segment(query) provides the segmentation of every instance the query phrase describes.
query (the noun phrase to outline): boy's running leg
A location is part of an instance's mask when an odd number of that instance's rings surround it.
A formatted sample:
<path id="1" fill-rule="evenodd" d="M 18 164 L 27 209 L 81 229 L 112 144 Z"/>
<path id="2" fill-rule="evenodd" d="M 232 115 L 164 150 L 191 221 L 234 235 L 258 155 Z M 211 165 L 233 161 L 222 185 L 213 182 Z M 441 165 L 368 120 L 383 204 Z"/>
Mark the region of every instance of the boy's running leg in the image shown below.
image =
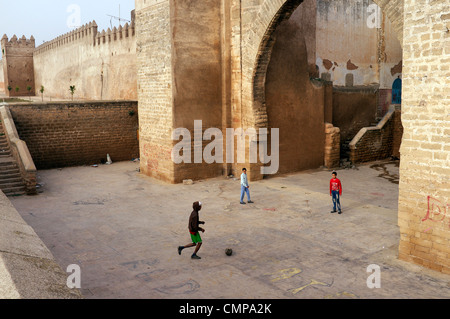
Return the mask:
<path id="1" fill-rule="evenodd" d="M 196 245 L 192 243 L 190 244 L 189 244 L 185 246 L 179 246 L 178 248 L 178 252 L 180 256 L 183 249 L 193 247 Z"/>

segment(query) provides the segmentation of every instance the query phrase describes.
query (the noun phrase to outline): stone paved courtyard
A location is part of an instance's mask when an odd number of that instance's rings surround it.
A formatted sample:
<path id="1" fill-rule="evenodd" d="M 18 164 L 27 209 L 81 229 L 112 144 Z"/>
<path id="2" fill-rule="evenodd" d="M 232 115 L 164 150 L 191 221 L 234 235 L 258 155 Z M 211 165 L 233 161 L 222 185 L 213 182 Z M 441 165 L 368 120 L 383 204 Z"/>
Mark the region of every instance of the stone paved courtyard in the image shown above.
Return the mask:
<path id="1" fill-rule="evenodd" d="M 338 172 L 343 185 L 343 215 L 331 214 L 331 199 L 327 190 L 331 171 L 321 169 L 271 178 L 251 183 L 252 205 L 239 205 L 239 180 L 220 178 L 197 182 L 193 185 L 169 185 L 142 175 L 138 172 L 139 164 L 134 162 L 120 162 L 109 166 L 68 168 L 38 171 L 39 195 L 32 197 L 18 197 L 10 199 L 14 206 L 45 243 L 63 269 L 74 263 L 81 267 L 81 290 L 85 298 L 215 299 L 219 298 L 248 299 L 343 298 L 450 298 L 450 276 L 397 260 L 399 235 L 397 224 L 398 162 L 377 162 Z M 179 257 L 177 247 L 190 242 L 187 224 L 193 202 L 198 200 L 205 204 L 199 216 L 205 221 L 204 244 L 199 253 L 203 260 L 190 260 L 191 251 L 186 250 Z M 373 264 L 381 267 L 381 289 L 367 288 L 367 267 Z M 224 254 L 226 248 L 233 248 L 234 254 L 230 258 Z"/>

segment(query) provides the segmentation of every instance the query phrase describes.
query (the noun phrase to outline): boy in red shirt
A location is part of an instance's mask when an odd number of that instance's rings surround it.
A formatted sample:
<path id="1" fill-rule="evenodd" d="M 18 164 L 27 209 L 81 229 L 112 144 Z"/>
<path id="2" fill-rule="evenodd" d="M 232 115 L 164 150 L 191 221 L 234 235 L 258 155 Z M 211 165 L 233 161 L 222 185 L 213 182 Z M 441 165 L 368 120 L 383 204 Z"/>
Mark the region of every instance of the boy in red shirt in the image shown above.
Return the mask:
<path id="1" fill-rule="evenodd" d="M 330 213 L 336 213 L 338 208 L 339 214 L 343 214 L 342 213 L 340 202 L 340 197 L 342 194 L 342 186 L 341 182 L 337 177 L 337 172 L 333 172 L 332 174 L 333 178 L 330 181 L 330 195 L 333 199 L 333 203 L 334 207 L 332 212 Z"/>

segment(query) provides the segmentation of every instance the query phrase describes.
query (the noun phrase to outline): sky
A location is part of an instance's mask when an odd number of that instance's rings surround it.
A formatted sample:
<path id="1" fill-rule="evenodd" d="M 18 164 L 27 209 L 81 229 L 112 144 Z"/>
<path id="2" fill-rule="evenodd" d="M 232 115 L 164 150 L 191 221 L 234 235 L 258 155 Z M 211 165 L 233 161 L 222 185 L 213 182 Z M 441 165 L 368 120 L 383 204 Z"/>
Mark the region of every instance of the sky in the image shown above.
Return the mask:
<path id="1" fill-rule="evenodd" d="M 47 41 L 51 40 L 74 29 L 74 27 L 83 25 L 95 20 L 98 26 L 99 31 L 109 28 L 119 26 L 119 21 L 107 15 L 119 17 L 119 4 L 120 6 L 120 17 L 124 19 L 131 20 L 131 12 L 135 7 L 135 0 L 13 0 L 0 0 L 0 39 L 5 33 L 10 40 L 14 34 L 20 39 L 23 35 L 28 39 L 32 34 L 36 40 L 36 47 Z M 122 25 L 128 21 L 122 21 Z"/>

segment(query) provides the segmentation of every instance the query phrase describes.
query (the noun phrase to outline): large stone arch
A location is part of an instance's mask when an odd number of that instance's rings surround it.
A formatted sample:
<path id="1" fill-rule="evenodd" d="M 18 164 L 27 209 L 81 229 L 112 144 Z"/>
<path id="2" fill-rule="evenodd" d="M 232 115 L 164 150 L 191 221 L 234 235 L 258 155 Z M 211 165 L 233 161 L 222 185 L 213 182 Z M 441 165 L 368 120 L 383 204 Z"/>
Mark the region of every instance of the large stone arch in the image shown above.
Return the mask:
<path id="1" fill-rule="evenodd" d="M 243 50 L 242 54 L 243 72 L 243 95 L 242 100 L 244 112 L 247 118 L 247 126 L 252 126 L 256 128 L 267 127 L 268 119 L 265 104 L 264 84 L 274 42 L 275 42 L 274 33 L 278 25 L 283 21 L 289 18 L 294 11 L 304 0 L 262 0 L 257 14 L 249 25 L 243 25 L 244 36 L 242 46 Z M 398 38 L 403 47 L 403 0 L 372 0 L 378 4 L 385 15 L 391 22 Z"/>

